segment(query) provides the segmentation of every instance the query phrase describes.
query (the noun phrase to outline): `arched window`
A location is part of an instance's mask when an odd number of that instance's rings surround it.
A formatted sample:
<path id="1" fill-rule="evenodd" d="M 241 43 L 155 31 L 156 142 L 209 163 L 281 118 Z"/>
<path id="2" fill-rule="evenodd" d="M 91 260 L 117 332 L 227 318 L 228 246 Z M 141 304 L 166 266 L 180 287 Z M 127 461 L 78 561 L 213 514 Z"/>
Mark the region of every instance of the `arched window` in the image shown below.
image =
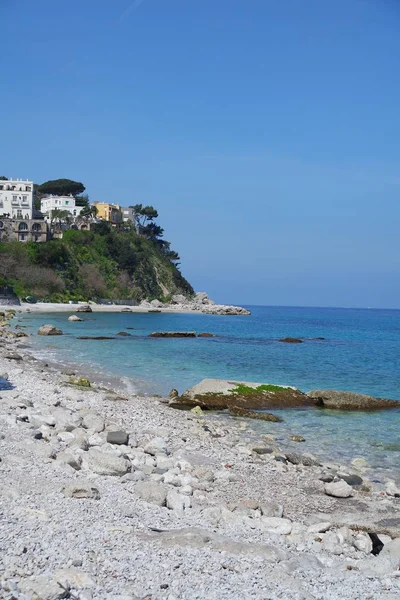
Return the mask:
<path id="1" fill-rule="evenodd" d="M 36 232 L 40 232 L 41 230 L 41 225 L 38 223 L 34 223 L 32 227 L 32 231 Z"/>
<path id="2" fill-rule="evenodd" d="M 28 225 L 26 223 L 22 222 L 21 222 L 18 227 L 19 231 L 27 231 L 28 229 Z"/>

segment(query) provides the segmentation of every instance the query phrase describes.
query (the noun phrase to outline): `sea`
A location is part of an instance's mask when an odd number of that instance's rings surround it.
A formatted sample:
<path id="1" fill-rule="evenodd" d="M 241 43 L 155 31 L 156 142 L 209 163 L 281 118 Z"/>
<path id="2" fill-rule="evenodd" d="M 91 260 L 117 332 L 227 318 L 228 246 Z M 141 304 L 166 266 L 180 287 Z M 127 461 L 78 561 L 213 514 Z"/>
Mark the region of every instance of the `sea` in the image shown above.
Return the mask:
<path id="1" fill-rule="evenodd" d="M 400 400 L 400 310 L 248 306 L 252 316 L 223 316 L 196 314 L 143 313 L 99 313 L 81 314 L 84 321 L 75 323 L 67 321 L 71 313 L 31 313 L 18 316 L 27 332 L 35 333 L 42 324 L 50 323 L 62 329 L 65 335 L 49 337 L 31 336 L 35 352 L 45 359 L 85 370 L 88 375 L 113 383 L 117 382 L 133 393 L 167 395 L 173 387 L 181 393 L 204 378 L 217 378 L 295 386 L 304 392 L 313 389 L 331 389 L 346 390 Z M 391 477 L 400 485 L 400 409 L 371 412 L 345 412 L 322 409 L 291 409 L 272 411 L 284 418 L 282 423 L 251 421 L 253 436 L 274 435 L 287 450 L 316 455 L 321 460 L 348 464 L 356 458 L 363 458 L 368 464 L 369 477 L 380 484 Z M 153 331 L 192 331 L 210 333 L 215 337 L 165 339 L 148 337 Z M 293 344 L 278 342 L 283 337 L 303 338 L 303 343 Z M 109 340 L 81 340 L 79 336 L 103 336 L 114 338 Z M 298 443 L 290 440 L 292 434 L 304 436 L 306 442 Z M 116 335 L 123 330 L 130 336 Z"/>

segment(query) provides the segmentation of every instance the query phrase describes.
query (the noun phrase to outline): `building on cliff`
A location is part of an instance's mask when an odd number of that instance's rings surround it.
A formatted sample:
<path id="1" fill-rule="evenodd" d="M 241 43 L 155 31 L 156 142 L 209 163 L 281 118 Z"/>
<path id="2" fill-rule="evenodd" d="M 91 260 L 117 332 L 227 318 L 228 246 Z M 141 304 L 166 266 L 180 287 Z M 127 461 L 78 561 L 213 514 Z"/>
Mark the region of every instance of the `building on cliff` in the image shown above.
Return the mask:
<path id="1" fill-rule="evenodd" d="M 44 220 L 34 219 L 13 219 L 0 217 L 0 242 L 9 242 L 13 241 L 26 242 L 47 242 L 49 234 L 47 225 Z"/>
<path id="2" fill-rule="evenodd" d="M 105 220 L 113 224 L 118 224 L 122 222 L 122 216 L 121 207 L 117 204 L 97 202 L 96 201 L 92 203 L 97 209 L 97 219 Z"/>
<path id="3" fill-rule="evenodd" d="M 8 180 L 0 180 L 0 217 L 19 219 L 32 220 L 33 216 L 33 182 L 28 180 L 16 179 L 10 179 Z"/>
<path id="4" fill-rule="evenodd" d="M 71 217 L 75 218 L 79 216 L 82 209 L 82 207 L 76 205 L 76 201 L 75 197 L 71 195 L 67 196 L 61 196 L 49 195 L 41 198 L 41 211 L 44 215 L 46 220 L 51 220 L 52 212 L 56 210 L 59 211 L 65 211 L 70 213 Z"/>

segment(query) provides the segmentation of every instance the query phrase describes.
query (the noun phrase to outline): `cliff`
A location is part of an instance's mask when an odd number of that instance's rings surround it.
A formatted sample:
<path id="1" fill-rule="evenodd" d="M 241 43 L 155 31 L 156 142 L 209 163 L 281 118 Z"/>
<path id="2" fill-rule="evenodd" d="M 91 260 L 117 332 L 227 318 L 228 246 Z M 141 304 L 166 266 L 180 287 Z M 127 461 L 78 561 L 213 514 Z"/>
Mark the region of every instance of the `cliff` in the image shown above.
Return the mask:
<path id="1" fill-rule="evenodd" d="M 33 295 L 39 299 L 57 302 L 65 302 L 69 300 L 122 299 L 140 301 L 145 298 L 167 301 L 175 294 L 181 294 L 188 298 L 194 293 L 191 284 L 182 276 L 177 263 L 178 255 L 169 249 L 169 244 L 147 238 L 136 233 L 133 228 L 126 231 L 117 231 L 104 222 L 92 231 L 83 231 L 71 230 L 65 232 L 62 240 L 54 240 L 44 243 L 0 243 L 0 285 L 11 285 L 19 297 Z"/>

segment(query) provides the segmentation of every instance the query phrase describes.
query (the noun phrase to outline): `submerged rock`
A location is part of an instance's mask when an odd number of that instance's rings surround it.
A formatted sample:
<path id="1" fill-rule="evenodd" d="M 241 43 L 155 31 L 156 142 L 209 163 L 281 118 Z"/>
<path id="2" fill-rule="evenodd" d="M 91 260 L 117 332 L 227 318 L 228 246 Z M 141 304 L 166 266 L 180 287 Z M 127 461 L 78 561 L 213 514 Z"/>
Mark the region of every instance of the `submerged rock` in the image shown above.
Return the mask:
<path id="1" fill-rule="evenodd" d="M 39 328 L 38 332 L 38 335 L 47 336 L 58 335 L 62 335 L 63 333 L 61 330 L 50 324 L 46 324 Z"/>
<path id="2" fill-rule="evenodd" d="M 205 379 L 186 391 L 179 397 L 174 399 L 174 407 L 184 406 L 192 407 L 197 405 L 204 409 L 216 410 L 225 409 L 259 409 L 300 407 L 315 406 L 315 401 L 294 387 L 288 387 L 266 384 L 213 379 Z M 248 412 L 244 416 L 249 417 Z"/>
<path id="3" fill-rule="evenodd" d="M 154 332 L 150 334 L 149 333 L 149 337 L 170 338 L 195 338 L 197 334 L 193 331 L 189 332 L 163 332 L 159 331 L 161 332 Z"/>
<path id="4" fill-rule="evenodd" d="M 389 408 L 400 408 L 400 402 L 393 400 L 375 397 L 367 395 L 359 394 L 353 392 L 332 390 L 312 390 L 306 395 L 310 398 L 315 400 L 317 406 L 324 408 L 342 410 L 373 410 Z"/>
<path id="5" fill-rule="evenodd" d="M 284 420 L 277 416 L 270 413 L 262 412 L 257 412 L 249 410 L 235 406 L 229 407 L 229 411 L 232 415 L 237 416 L 254 419 L 272 422 L 281 422 Z"/>
<path id="6" fill-rule="evenodd" d="M 277 340 L 280 342 L 286 343 L 297 344 L 303 343 L 303 340 L 299 338 L 288 337 Z"/>

